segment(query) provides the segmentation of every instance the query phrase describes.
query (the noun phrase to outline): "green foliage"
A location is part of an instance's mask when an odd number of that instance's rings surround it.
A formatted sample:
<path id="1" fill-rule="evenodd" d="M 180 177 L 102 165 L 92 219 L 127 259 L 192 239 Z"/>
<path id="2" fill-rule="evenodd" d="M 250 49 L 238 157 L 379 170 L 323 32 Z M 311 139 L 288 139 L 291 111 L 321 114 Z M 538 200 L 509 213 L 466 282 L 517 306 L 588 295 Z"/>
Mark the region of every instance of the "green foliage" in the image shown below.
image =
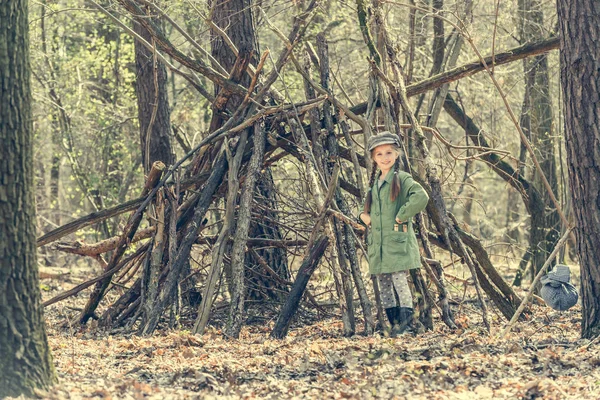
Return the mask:
<path id="1" fill-rule="evenodd" d="M 50 204 L 38 201 L 39 212 L 57 222 L 70 219 L 95 208 L 109 207 L 130 197 L 128 186 L 138 187 L 141 176 L 138 172 L 138 183 L 126 181 L 128 171 L 138 170 L 139 149 L 136 100 L 134 84 L 135 76 L 135 62 L 132 38 L 113 25 L 111 21 L 91 10 L 78 11 L 76 1 L 60 1 L 49 4 L 38 4 L 31 7 L 32 66 L 34 71 L 33 87 L 36 147 L 47 151 L 40 151 L 36 161 L 40 186 L 46 186 L 45 194 Z M 63 160 L 60 164 L 59 199 L 52 199 L 46 188 L 52 184 L 49 168 L 43 168 L 54 154 Z"/>

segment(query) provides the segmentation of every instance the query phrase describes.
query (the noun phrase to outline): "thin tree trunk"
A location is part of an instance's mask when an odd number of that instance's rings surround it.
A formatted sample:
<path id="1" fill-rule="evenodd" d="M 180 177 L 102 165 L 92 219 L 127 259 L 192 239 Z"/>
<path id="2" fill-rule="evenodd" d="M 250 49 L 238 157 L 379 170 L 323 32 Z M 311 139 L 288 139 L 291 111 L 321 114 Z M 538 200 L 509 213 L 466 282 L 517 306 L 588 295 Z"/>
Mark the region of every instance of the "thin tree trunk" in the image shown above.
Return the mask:
<path id="1" fill-rule="evenodd" d="M 541 54 L 524 61 L 527 86 L 525 92 L 529 99 L 529 114 L 528 119 L 530 131 L 530 141 L 533 145 L 542 170 L 554 194 L 558 194 L 558 182 L 556 168 L 556 157 L 553 122 L 552 99 L 550 95 L 550 83 L 547 54 Z M 545 207 L 541 209 L 531 210 L 537 213 L 532 215 L 530 234 L 530 248 L 533 252 L 532 259 L 534 275 L 539 271 L 558 240 L 560 231 L 560 218 L 545 188 L 540 174 L 534 169 L 532 181 L 534 185 L 540 193 Z M 526 43 L 543 39 L 544 17 L 540 0 L 519 0 L 519 10 L 521 17 L 521 42 Z"/>
<path id="2" fill-rule="evenodd" d="M 53 222 L 60 226 L 60 217 L 59 190 L 61 157 L 60 154 L 62 152 L 61 141 L 62 140 L 60 127 L 58 125 L 58 116 L 53 116 L 52 121 L 52 132 L 51 136 L 52 142 L 52 154 L 50 174 L 50 181 L 49 185 L 50 191 L 50 209 L 53 210 L 52 217 Z M 42 51 L 44 55 L 45 66 L 49 71 L 52 77 L 52 81 L 55 82 L 55 77 L 53 67 L 48 61 L 50 56 L 47 44 L 46 17 L 46 12 L 48 8 L 47 1 L 43 0 L 41 4 L 40 9 L 40 30 Z"/>

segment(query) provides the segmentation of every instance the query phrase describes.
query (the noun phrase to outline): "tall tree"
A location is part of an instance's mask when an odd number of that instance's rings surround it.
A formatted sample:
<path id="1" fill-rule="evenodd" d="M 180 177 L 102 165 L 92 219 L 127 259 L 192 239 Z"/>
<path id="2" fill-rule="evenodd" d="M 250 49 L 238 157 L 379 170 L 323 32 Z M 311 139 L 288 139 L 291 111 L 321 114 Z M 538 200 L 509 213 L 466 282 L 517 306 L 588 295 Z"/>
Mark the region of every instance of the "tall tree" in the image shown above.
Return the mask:
<path id="1" fill-rule="evenodd" d="M 0 398 L 7 396 L 32 395 L 36 388 L 47 388 L 53 383 L 55 376 L 45 331 L 39 290 L 35 240 L 36 236 L 35 221 L 31 105 L 28 20 L 28 0 L 15 0 L 0 2 L 0 89 L 0 143 L 0 251 Z"/>
<path id="2" fill-rule="evenodd" d="M 577 243 L 581 272 L 581 289 L 583 309 L 582 337 L 587 338 L 600 336 L 600 245 L 600 74 L 600 11 L 600 6 L 596 0 L 557 0 L 561 43 L 560 61 L 561 65 L 561 81 L 564 95 L 563 100 L 565 119 L 565 137 L 572 203 L 577 225 Z"/>
<path id="3" fill-rule="evenodd" d="M 542 171 L 556 196 L 558 193 L 558 182 L 556 170 L 555 139 L 554 141 L 552 102 L 548 66 L 548 55 L 544 53 L 524 60 L 525 78 L 525 94 L 521 119 L 521 124 L 528 133 L 534 148 Z M 540 192 L 546 208 L 531 208 L 530 252 L 531 250 L 534 275 L 541 267 L 559 239 L 560 219 L 557 211 L 553 205 L 550 196 L 545 188 L 541 177 L 538 171 L 534 169 L 532 180 L 535 188 Z M 544 18 L 541 0 L 519 0 L 520 36 L 522 44 L 543 39 L 546 35 L 544 31 Z"/>
<path id="4" fill-rule="evenodd" d="M 136 82 L 136 90 L 138 106 L 138 117 L 140 128 L 140 140 L 144 170 L 147 174 L 154 161 L 162 161 L 166 165 L 173 164 L 173 153 L 171 142 L 170 112 L 167 95 L 167 73 L 165 65 L 159 61 L 153 52 L 148 49 L 137 40 L 135 40 L 135 53 L 137 77 Z M 153 43 L 150 33 L 138 23 L 134 21 L 134 30 L 149 43 Z M 149 17 L 155 23 L 160 25 L 160 19 L 156 17 Z"/>

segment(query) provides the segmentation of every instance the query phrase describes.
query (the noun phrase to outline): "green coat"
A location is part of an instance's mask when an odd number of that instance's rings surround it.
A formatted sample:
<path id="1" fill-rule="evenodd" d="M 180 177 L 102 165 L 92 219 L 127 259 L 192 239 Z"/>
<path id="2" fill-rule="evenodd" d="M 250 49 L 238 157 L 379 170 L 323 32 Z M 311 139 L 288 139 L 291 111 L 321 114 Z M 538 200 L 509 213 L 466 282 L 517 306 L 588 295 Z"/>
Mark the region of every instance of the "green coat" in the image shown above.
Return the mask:
<path id="1" fill-rule="evenodd" d="M 390 198 L 391 181 L 394 175 L 391 170 L 387 175 L 380 189 L 376 178 L 372 188 L 371 225 L 367 237 L 369 265 L 369 273 L 374 274 L 390 273 L 412 269 L 419 268 L 421 264 L 418 244 L 413 228 L 412 217 L 426 208 L 429 198 L 422 186 L 415 182 L 410 174 L 402 171 L 398 171 L 401 187 L 400 194 L 393 203 Z M 393 231 L 396 217 L 407 225 L 407 231 L 402 233 L 402 225 L 399 226 L 399 231 Z"/>

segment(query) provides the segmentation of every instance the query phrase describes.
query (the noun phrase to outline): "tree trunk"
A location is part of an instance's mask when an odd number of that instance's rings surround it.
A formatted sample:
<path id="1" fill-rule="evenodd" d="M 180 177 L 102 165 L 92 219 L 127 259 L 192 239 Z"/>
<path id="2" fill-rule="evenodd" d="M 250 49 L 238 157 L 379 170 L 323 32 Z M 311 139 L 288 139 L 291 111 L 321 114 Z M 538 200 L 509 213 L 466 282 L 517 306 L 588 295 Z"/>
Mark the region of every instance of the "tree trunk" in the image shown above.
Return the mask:
<path id="1" fill-rule="evenodd" d="M 552 100 L 550 96 L 548 61 L 547 54 L 542 54 L 524 60 L 525 78 L 525 87 L 524 111 L 527 115 L 523 115 L 521 119 L 529 129 L 530 140 L 534 148 L 542 170 L 556 196 L 558 191 L 557 184 L 556 163 L 553 126 Z M 554 248 L 558 240 L 560 229 L 560 219 L 544 186 L 542 179 L 537 171 L 534 171 L 532 180 L 534 185 L 541 195 L 544 204 L 549 206 L 537 209 L 531 208 L 530 249 L 533 253 L 533 270 L 535 275 Z M 521 43 L 525 44 L 543 39 L 543 28 L 544 18 L 540 0 L 519 0 L 520 26 Z"/>
<path id="2" fill-rule="evenodd" d="M 557 0 L 561 44 L 560 62 L 561 66 L 561 81 L 564 95 L 563 102 L 565 113 L 565 139 L 567 151 L 567 160 L 573 208 L 577 224 L 577 243 L 581 272 L 581 290 L 583 310 L 582 337 L 588 338 L 600 336 L 600 245 L 600 202 L 598 197 L 600 192 L 600 106 L 599 94 L 600 82 L 600 58 L 600 8 L 597 1 L 589 0 Z"/>
<path id="3" fill-rule="evenodd" d="M 210 0 L 209 4 L 211 11 L 211 18 L 213 23 L 225 32 L 238 51 L 256 51 L 258 47 L 255 36 L 255 31 L 252 10 L 252 0 Z M 211 29 L 211 54 L 227 72 L 232 72 L 237 56 L 221 35 Z M 219 104 L 213 104 L 213 112 L 210 129 L 211 132 L 221 127 L 226 119 L 221 112 L 227 109 L 234 110 L 241 104 L 243 97 L 239 95 L 230 95 L 228 100 Z M 235 80 L 245 87 L 249 87 L 250 77 L 245 72 Z M 215 85 L 215 96 L 225 89 Z"/>
<path id="4" fill-rule="evenodd" d="M 0 252 L 0 397 L 25 395 L 33 397 L 36 388 L 47 389 L 56 379 L 48 346 L 40 300 L 35 241 L 35 218 L 33 170 L 33 136 L 31 108 L 28 20 L 28 0 L 0 2 L 0 44 L 0 98 L 0 161 Z"/>
<path id="5" fill-rule="evenodd" d="M 170 113 L 167 94 L 167 75 L 166 68 L 163 63 L 159 62 L 151 51 L 135 40 L 135 54 L 137 78 L 136 83 L 136 89 L 138 109 L 138 117 L 140 129 L 140 137 L 142 161 L 146 174 L 154 161 L 161 161 L 168 166 L 173 164 L 173 151 L 171 145 L 171 138 Z M 148 31 L 138 23 L 134 21 L 134 31 L 151 44 L 153 41 Z M 151 18 L 156 24 L 160 24 L 160 20 L 156 18 Z"/>
<path id="6" fill-rule="evenodd" d="M 61 161 L 61 147 L 62 133 L 58 121 L 59 116 L 52 115 L 52 132 L 51 136 L 52 148 L 52 152 L 49 188 L 50 188 L 49 199 L 50 206 L 49 208 L 52 212 L 50 217 L 55 224 L 61 225 L 60 213 L 61 208 L 59 198 L 60 167 Z M 43 1 L 40 8 L 40 25 L 42 48 L 46 62 L 45 66 L 52 72 L 52 65 L 47 61 L 49 57 L 47 44 L 46 21 L 47 2 Z M 52 80 L 56 80 L 54 74 L 51 72 Z M 45 180 L 44 176 L 41 181 Z"/>

